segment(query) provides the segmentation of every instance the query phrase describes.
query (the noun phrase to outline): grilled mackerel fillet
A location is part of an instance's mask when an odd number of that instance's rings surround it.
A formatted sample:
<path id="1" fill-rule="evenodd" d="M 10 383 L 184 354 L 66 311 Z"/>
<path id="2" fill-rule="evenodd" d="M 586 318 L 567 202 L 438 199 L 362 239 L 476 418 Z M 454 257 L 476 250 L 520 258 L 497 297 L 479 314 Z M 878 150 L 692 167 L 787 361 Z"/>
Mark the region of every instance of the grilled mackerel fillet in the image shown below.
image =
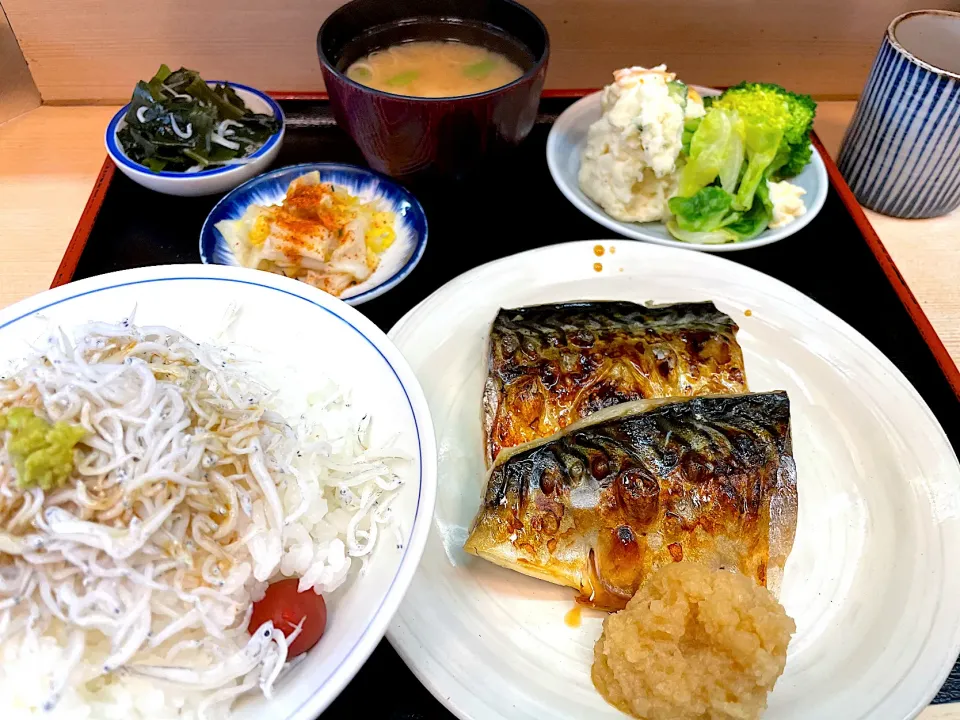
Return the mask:
<path id="1" fill-rule="evenodd" d="M 664 564 L 688 559 L 714 568 L 736 569 L 777 593 L 795 532 L 798 504 L 795 467 L 791 452 L 789 400 L 783 392 L 635 401 L 607 408 L 552 435 L 502 452 L 489 473 L 485 495 L 464 549 L 504 567 L 578 590 L 583 602 L 608 610 L 622 609 L 651 571 Z"/>
<path id="2" fill-rule="evenodd" d="M 488 371 L 482 403 L 486 463 L 489 468 L 500 450 L 551 435 L 570 424 L 608 406 L 638 399 L 723 393 L 747 392 L 742 351 L 736 339 L 737 324 L 711 302 L 648 306 L 625 302 L 577 302 L 500 310 L 491 329 L 488 356 Z"/>

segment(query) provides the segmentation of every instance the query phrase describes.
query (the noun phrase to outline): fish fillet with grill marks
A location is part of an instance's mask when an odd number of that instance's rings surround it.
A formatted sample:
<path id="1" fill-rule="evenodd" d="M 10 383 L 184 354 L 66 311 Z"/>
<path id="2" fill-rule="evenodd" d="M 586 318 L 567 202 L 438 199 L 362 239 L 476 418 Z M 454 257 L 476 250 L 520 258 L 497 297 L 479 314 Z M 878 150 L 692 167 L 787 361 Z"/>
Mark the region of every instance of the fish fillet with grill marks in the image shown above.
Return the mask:
<path id="1" fill-rule="evenodd" d="M 487 377 L 483 398 L 483 419 L 486 465 L 490 467 L 500 450 L 550 435 L 573 422 L 610 405 L 647 398 L 747 392 L 742 352 L 736 338 L 737 324 L 711 302 L 647 306 L 628 302 L 608 301 L 545 305 L 499 310 L 490 333 Z"/>
<path id="2" fill-rule="evenodd" d="M 610 407 L 569 426 L 556 435 L 502 451 L 488 476 L 485 494 L 464 550 L 510 569 L 580 591 L 582 602 L 613 611 L 624 607 L 648 574 L 664 564 L 686 560 L 741 572 L 777 594 L 785 562 L 793 544 L 797 515 L 796 472 L 791 450 L 789 400 L 782 392 L 635 401 Z"/>

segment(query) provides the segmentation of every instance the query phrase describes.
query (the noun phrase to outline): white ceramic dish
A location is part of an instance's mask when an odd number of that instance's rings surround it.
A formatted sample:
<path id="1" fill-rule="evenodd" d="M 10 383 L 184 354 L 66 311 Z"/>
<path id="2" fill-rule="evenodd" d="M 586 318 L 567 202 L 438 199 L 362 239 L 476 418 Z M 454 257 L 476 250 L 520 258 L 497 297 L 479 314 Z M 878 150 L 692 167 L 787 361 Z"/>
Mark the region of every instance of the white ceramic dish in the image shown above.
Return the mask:
<path id="1" fill-rule="evenodd" d="M 275 159 L 281 147 L 285 130 L 283 113 L 279 105 L 264 93 L 251 87 L 234 83 L 226 83 L 235 90 L 248 108 L 259 113 L 272 114 L 280 120 L 280 130 L 270 138 L 248 158 L 246 163 L 192 173 L 171 172 L 167 171 L 153 172 L 128 158 L 124 152 L 117 138 L 117 133 L 125 124 L 126 105 L 117 112 L 108 125 L 105 134 L 105 143 L 108 154 L 123 174 L 144 187 L 161 193 L 178 196 L 201 196 L 222 193 L 235 187 L 264 171 Z M 222 81 L 208 81 L 208 85 L 214 85 Z"/>
<path id="2" fill-rule="evenodd" d="M 236 705 L 235 719 L 314 720 L 346 685 L 379 642 L 412 577 L 422 552 L 434 505 L 436 481 L 436 453 L 431 418 L 419 384 L 403 357 L 378 328 L 348 305 L 302 283 L 264 272 L 219 266 L 183 265 L 132 270 L 99 276 L 51 290 L 0 311 L 0 368 L 29 353 L 28 345 L 49 330 L 51 322 L 67 327 L 94 320 L 118 321 L 135 309 L 138 324 L 166 324 L 197 340 L 214 340 L 222 329 L 226 309 L 233 303 L 241 310 L 226 339 L 253 348 L 263 360 L 260 377 L 285 397 L 302 399 L 312 385 L 320 386 L 326 377 L 351 390 L 353 404 L 371 409 L 374 438 L 399 434 L 398 444 L 414 458 L 407 468 L 408 481 L 393 505 L 400 519 L 405 546 L 399 551 L 389 542 L 378 546 L 364 576 L 328 597 L 328 626 L 319 644 L 278 683 L 273 700 L 254 696 Z M 4 716 L 4 700 L 0 698 L 0 716 Z"/>
<path id="3" fill-rule="evenodd" d="M 815 148 L 811 162 L 792 182 L 807 190 L 803 199 L 808 210 L 805 214 L 785 227 L 766 230 L 756 238 L 738 243 L 718 244 L 685 243 L 674 238 L 661 222 L 633 223 L 619 221 L 606 214 L 603 209 L 581 191 L 578 179 L 581 153 L 586 141 L 587 132 L 591 124 L 601 117 L 601 92 L 596 92 L 581 99 L 565 110 L 552 126 L 547 142 L 547 163 L 553 179 L 566 198 L 583 213 L 605 227 L 623 236 L 656 244 L 712 252 L 727 252 L 747 249 L 773 243 L 796 233 L 812 221 L 824 204 L 829 186 L 825 165 Z M 711 89 L 696 87 L 703 96 L 719 94 Z"/>
<path id="4" fill-rule="evenodd" d="M 790 645 L 786 670 L 770 697 L 765 720 L 899 720 L 915 716 L 937 692 L 960 650 L 960 580 L 951 557 L 960 540 L 960 467 L 948 440 L 928 407 L 898 369 L 858 332 L 805 295 L 762 273 L 711 255 L 619 240 L 605 241 L 604 272 L 594 271 L 596 242 L 571 243 L 534 250 L 482 266 L 446 284 L 405 317 L 390 333 L 421 381 L 437 427 L 440 481 L 434 520 L 421 565 L 387 634 L 394 646 L 434 695 L 462 720 L 599 720 L 625 717 L 598 696 L 589 679 L 594 647 L 603 615 L 585 610 L 580 627 L 568 627 L 564 617 L 573 607 L 574 592 L 506 570 L 461 551 L 484 487 L 480 402 L 486 367 L 485 341 L 497 308 L 580 299 L 615 299 L 663 302 L 710 299 L 737 321 L 751 389 L 789 392 L 800 504 L 796 542 L 786 567 L 781 600 L 799 628 Z"/>

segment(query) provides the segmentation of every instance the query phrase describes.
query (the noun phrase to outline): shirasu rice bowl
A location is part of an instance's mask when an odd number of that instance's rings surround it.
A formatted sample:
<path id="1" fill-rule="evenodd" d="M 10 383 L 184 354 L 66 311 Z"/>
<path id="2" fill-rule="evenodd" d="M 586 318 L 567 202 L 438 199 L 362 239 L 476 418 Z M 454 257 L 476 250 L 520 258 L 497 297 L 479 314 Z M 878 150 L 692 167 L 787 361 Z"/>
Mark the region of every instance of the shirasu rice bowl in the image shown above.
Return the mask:
<path id="1" fill-rule="evenodd" d="M 300 629 L 275 627 L 269 622 L 247 631 L 252 609 L 271 581 L 295 576 L 301 592 L 330 593 L 361 574 L 371 553 L 378 545 L 402 546 L 402 532 L 390 509 L 409 459 L 390 442 L 374 447 L 369 444 L 375 417 L 352 405 L 349 395 L 329 381 L 319 381 L 296 417 L 285 417 L 275 395 L 257 380 L 257 363 L 240 349 L 196 343 L 169 327 L 138 327 L 130 319 L 119 324 L 92 323 L 69 334 L 60 332 L 0 382 L 0 415 L 15 407 L 29 409 L 40 419 L 84 429 L 73 453 L 73 465 L 62 484 L 45 488 L 18 482 L 17 464 L 0 433 L 0 688 L 5 720 L 42 716 L 46 718 L 226 718 L 235 700 L 246 693 L 272 694 L 278 678 L 291 666 L 286 650 Z"/>

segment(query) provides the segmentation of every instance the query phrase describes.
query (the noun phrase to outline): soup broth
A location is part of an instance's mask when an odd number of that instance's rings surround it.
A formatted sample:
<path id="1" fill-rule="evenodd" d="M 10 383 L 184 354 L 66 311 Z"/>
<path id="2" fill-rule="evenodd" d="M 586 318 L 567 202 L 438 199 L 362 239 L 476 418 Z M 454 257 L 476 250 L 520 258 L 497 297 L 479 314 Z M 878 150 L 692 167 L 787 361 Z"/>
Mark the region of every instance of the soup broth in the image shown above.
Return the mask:
<path id="1" fill-rule="evenodd" d="M 346 71 L 347 78 L 374 89 L 396 94 L 420 97 L 446 97 L 466 95 L 488 91 L 510 83 L 524 74 L 521 67 L 502 54 L 476 45 L 451 41 L 414 41 L 395 45 L 372 52 L 349 65 Z"/>

